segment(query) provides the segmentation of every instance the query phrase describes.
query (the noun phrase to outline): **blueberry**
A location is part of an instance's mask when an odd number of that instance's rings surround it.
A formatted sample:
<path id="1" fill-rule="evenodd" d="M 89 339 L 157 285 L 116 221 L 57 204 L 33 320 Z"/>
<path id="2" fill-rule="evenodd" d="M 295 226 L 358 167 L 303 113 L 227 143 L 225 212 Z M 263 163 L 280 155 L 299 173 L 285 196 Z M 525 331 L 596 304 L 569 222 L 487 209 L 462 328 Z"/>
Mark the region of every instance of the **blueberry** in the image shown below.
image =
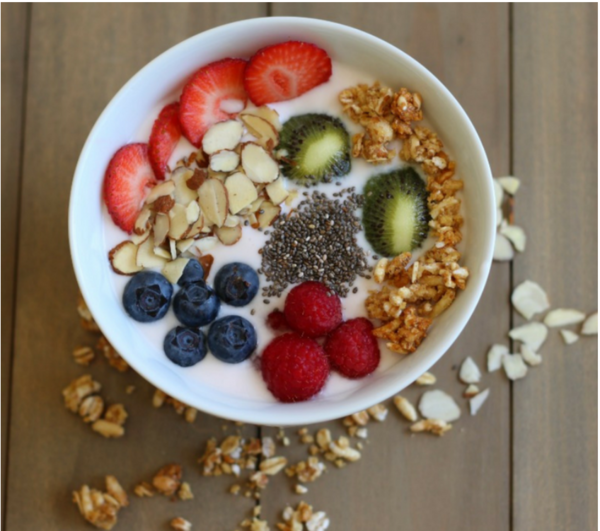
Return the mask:
<path id="1" fill-rule="evenodd" d="M 235 262 L 226 265 L 219 270 L 215 278 L 214 285 L 216 291 L 220 299 L 227 304 L 238 307 L 247 305 L 257 294 L 259 286 L 259 279 L 257 273 L 249 266 L 243 263 Z"/>
<path id="2" fill-rule="evenodd" d="M 194 365 L 203 359 L 207 355 L 206 337 L 202 331 L 195 329 L 178 326 L 170 331 L 165 338 L 164 343 L 164 350 L 167 357 L 174 363 L 182 367 L 189 367 Z"/>
<path id="3" fill-rule="evenodd" d="M 177 319 L 183 324 L 190 327 L 198 327 L 206 325 L 212 322 L 217 316 L 220 306 L 220 302 L 214 291 L 202 281 L 185 283 L 174 297 L 173 308 Z"/>
<path id="4" fill-rule="evenodd" d="M 245 360 L 255 351 L 257 344 L 257 338 L 255 330 L 252 324 L 247 320 L 238 316 L 228 316 L 215 321 L 211 326 L 208 333 L 208 345 L 210 350 L 216 358 L 224 362 L 231 363 L 239 363 Z"/>
<path id="5" fill-rule="evenodd" d="M 192 258 L 186 265 L 180 278 L 177 283 L 178 285 L 182 286 L 187 283 L 191 282 L 202 281 L 204 280 L 204 270 L 202 266 L 198 260 Z"/>
<path id="6" fill-rule="evenodd" d="M 173 292 L 173 288 L 170 282 L 162 275 L 156 272 L 150 271 L 143 271 L 136 274 L 127 284 L 123 293 L 122 302 L 127 313 L 135 320 L 141 322 L 151 322 L 159 320 L 167 313 L 171 300 Z"/>

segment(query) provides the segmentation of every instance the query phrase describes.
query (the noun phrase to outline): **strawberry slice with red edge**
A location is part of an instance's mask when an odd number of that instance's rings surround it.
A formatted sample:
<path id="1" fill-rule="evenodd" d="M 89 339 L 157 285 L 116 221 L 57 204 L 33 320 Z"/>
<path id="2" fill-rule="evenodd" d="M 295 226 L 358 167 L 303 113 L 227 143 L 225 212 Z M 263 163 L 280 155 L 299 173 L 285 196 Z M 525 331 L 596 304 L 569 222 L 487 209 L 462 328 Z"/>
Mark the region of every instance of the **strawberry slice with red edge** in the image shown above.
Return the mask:
<path id="1" fill-rule="evenodd" d="M 189 141 L 197 147 L 201 146 L 202 137 L 209 128 L 216 123 L 235 117 L 237 113 L 229 112 L 228 105 L 233 99 L 243 103 L 240 110 L 245 107 L 247 100 L 247 95 L 244 88 L 244 72 L 248 61 L 241 59 L 228 58 L 207 65 L 198 70 L 184 88 L 180 100 L 179 120 L 184 134 Z"/>
<path id="2" fill-rule="evenodd" d="M 324 50 L 310 43 L 295 41 L 290 41 L 262 48 L 251 58 L 246 69 L 244 83 L 246 91 L 252 102 L 257 106 L 292 99 L 329 80 L 332 72 L 331 59 Z"/>
<path id="3" fill-rule="evenodd" d="M 112 158 L 105 173 L 103 188 L 104 201 L 114 223 L 123 230 L 129 233 L 133 231 L 135 221 L 140 212 L 147 193 L 147 188 L 156 185 L 156 180 L 149 160 L 147 144 L 139 143 L 132 143 L 124 146 L 118 150 Z"/>
<path id="4" fill-rule="evenodd" d="M 179 121 L 179 103 L 173 103 L 164 107 L 159 114 L 153 125 L 149 140 L 149 154 L 150 162 L 155 174 L 156 178 L 160 180 L 164 179 L 169 160 L 182 135 L 182 131 Z"/>

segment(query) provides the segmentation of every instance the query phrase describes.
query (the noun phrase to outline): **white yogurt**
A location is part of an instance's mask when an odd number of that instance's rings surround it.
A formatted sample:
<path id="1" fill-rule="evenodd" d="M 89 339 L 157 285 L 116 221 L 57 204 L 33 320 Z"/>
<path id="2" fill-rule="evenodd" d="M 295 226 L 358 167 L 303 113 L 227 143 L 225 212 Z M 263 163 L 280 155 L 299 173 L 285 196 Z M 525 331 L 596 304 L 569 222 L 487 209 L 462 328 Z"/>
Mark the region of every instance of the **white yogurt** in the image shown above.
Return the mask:
<path id="1" fill-rule="evenodd" d="M 234 365 L 223 363 L 209 353 L 204 360 L 190 368 L 179 368 L 168 360 L 163 351 L 163 341 L 168 331 L 179 324 L 172 310 L 160 321 L 147 324 L 134 322 L 134 326 L 146 340 L 148 352 L 159 361 L 170 364 L 171 369 L 182 372 L 186 379 L 206 388 L 213 388 L 238 398 L 261 401 L 276 401 L 268 391 L 254 360 L 275 335 L 266 325 L 266 316 L 275 309 L 283 309 L 284 299 L 291 285 L 279 300 L 272 297 L 270 304 L 264 304 L 260 289 L 254 300 L 247 307 L 235 308 L 222 304 L 219 316 L 239 315 L 249 320 L 255 327 L 258 339 L 258 347 L 253 359 Z M 279 112 L 282 123 L 292 116 L 312 112 L 320 112 L 335 115 L 343 121 L 351 135 L 361 131 L 360 127 L 345 116 L 337 99 L 339 92 L 345 88 L 362 83 L 371 84 L 376 80 L 362 72 L 333 61 L 333 75 L 328 82 L 291 101 L 270 105 Z M 269 237 L 249 227 L 244 227 L 241 240 L 234 246 L 220 245 L 210 253 L 215 257 L 208 283 L 211 285 L 217 271 L 226 264 L 235 261 L 245 262 L 256 270 L 261 266 L 259 251 Z M 405 164 L 396 157 L 391 163 L 373 166 L 360 159 L 353 159 L 351 172 L 340 180 L 342 186 L 336 186 L 335 182 L 318 186 L 318 190 L 330 196 L 344 188 L 354 187 L 359 194 L 370 176 L 401 167 Z M 344 319 L 366 316 L 364 302 L 369 290 L 379 289 L 374 281 L 357 277 L 354 285 L 359 291 L 342 299 Z M 333 372 L 322 393 L 328 396 L 348 392 L 365 384 L 363 380 L 349 380 Z M 115 226 L 104 207 L 104 237 L 107 252 L 117 244 L 127 238 L 126 234 Z M 172 99 L 160 102 L 139 129 L 133 141 L 147 142 L 154 119 L 165 104 L 176 99 L 179 94 L 174 94 Z M 381 360 L 377 372 L 385 371 L 403 358 L 389 351 L 380 340 Z M 187 155 L 194 149 L 187 140 L 182 139 L 170 160 L 170 167 L 174 167 L 176 161 Z M 121 299 L 124 288 L 130 277 L 114 274 L 112 287 L 117 298 Z M 281 206 L 284 213 L 303 199 L 302 193 L 305 189 L 289 180 L 288 189 L 299 189 L 299 196 L 291 207 Z M 422 249 L 414 252 L 414 259 L 436 242 L 432 237 L 424 242 Z M 357 238 L 359 244 L 371 255 L 371 250 L 361 230 Z M 266 279 L 261 275 L 261 286 L 266 285 Z"/>

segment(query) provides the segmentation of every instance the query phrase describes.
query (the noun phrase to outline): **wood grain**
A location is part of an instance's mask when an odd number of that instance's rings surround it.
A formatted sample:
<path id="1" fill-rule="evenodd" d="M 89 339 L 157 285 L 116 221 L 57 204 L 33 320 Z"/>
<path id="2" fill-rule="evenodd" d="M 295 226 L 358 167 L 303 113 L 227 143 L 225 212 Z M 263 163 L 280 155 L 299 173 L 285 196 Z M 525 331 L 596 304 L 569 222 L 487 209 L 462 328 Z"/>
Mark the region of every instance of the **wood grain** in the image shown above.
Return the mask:
<path id="1" fill-rule="evenodd" d="M 1 199 L 2 219 L 2 236 L 1 301 L 2 313 L 1 338 L 2 360 L 1 365 L 2 383 L 2 487 L 4 492 L 6 469 L 9 399 L 13 330 L 15 269 L 17 264 L 18 213 L 21 170 L 21 153 L 23 114 L 23 100 L 25 80 L 27 25 L 28 6 L 24 4 L 2 4 L 2 169 Z"/>
<path id="2" fill-rule="evenodd" d="M 598 309 L 598 262 L 597 57 L 597 4 L 572 4 L 534 5 L 516 4 L 514 8 L 514 172 L 524 180 L 516 201 L 516 223 L 524 227 L 528 236 L 527 251 L 516 259 L 514 265 L 515 285 L 526 279 L 535 280 L 547 289 L 553 307 L 573 307 L 589 313 Z M 514 530 L 596 529 L 597 525 L 597 378 L 598 348 L 597 337 L 583 337 L 573 346 L 565 346 L 557 330 L 551 328 L 548 340 L 542 348 L 543 365 L 524 380 L 514 384 Z M 523 320 L 515 314 L 515 324 Z"/>
<path id="3" fill-rule="evenodd" d="M 179 515 L 201 523 L 208 529 L 234 529 L 254 503 L 248 499 L 233 499 L 225 493 L 228 482 L 224 479 L 207 482 L 197 472 L 195 460 L 202 451 L 202 443 L 211 435 L 222 433 L 221 420 L 201 414 L 192 427 L 168 409 L 156 411 L 150 407 L 151 388 L 133 373 L 118 375 L 100 359 L 89 370 L 103 385 L 103 393 L 108 402 L 123 402 L 131 413 L 125 438 L 118 441 L 102 439 L 62 406 L 61 389 L 86 370 L 72 363 L 71 350 L 78 344 L 93 344 L 95 338 L 80 330 L 75 310 L 77 287 L 71 266 L 67 238 L 67 204 L 74 167 L 85 138 L 101 110 L 127 79 L 147 62 L 172 45 L 200 31 L 232 20 L 265 15 L 266 7 L 260 4 L 246 4 L 224 9 L 215 4 L 95 5 L 35 4 L 32 9 L 29 80 L 23 175 L 13 382 L 7 509 L 7 529 L 81 530 L 86 526 L 70 501 L 71 491 L 85 483 L 102 488 L 102 475 L 113 472 L 128 490 L 170 461 L 181 462 L 196 494 L 195 502 L 172 504 L 167 500 L 133 500 L 132 507 L 120 513 L 120 529 L 157 529 L 165 527 L 169 519 Z M 138 390 L 131 396 L 125 394 L 125 386 L 134 382 Z M 229 510 L 212 510 L 213 504 Z"/>
<path id="4" fill-rule="evenodd" d="M 508 530 L 510 507 L 510 389 L 502 374 L 484 375 L 483 385 L 492 387 L 490 399 L 478 416 L 472 419 L 463 406 L 463 416 L 452 431 L 442 439 L 421 435 L 412 437 L 407 433 L 408 423 L 393 410 L 385 424 L 369 427 L 369 440 L 362 459 L 340 471 L 330 465 L 328 474 L 309 486 L 309 493 L 303 496 L 293 495 L 291 480 L 278 476 L 264 494 L 262 503 L 269 521 L 276 521 L 286 504 L 295 504 L 304 499 L 330 516 L 333 529 L 423 530 L 436 529 L 465 529 Z M 274 4 L 273 14 L 317 17 L 344 23 L 369 32 L 397 46 L 414 57 L 440 78 L 464 106 L 480 134 L 495 174 L 507 173 L 509 160 L 508 9 L 506 5 L 463 5 L 351 4 L 326 4 Z M 486 351 L 491 343 L 502 341 L 509 326 L 509 265 L 494 265 L 485 293 L 471 322 L 452 348 L 433 369 L 441 388 L 453 395 L 461 405 L 466 406 L 454 367 L 470 354 L 483 368 Z M 284 452 L 293 462 L 306 458 L 306 450 L 298 447 Z M 403 393 L 415 403 L 424 389 L 412 386 Z M 332 430 L 341 434 L 340 421 L 327 424 Z"/>

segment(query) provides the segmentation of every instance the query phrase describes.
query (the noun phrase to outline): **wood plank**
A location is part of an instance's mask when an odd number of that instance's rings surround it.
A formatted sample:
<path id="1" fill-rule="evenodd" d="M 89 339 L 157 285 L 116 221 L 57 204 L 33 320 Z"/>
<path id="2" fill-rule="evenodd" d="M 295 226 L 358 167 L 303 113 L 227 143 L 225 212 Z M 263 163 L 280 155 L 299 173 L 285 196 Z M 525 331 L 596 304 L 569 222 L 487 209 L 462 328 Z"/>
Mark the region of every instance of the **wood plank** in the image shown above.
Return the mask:
<path id="1" fill-rule="evenodd" d="M 598 298 L 598 259 L 597 60 L 597 4 L 563 4 L 541 5 L 515 4 L 514 9 L 514 172 L 524 180 L 516 201 L 516 223 L 524 227 L 528 236 L 527 251 L 516 259 L 514 265 L 515 285 L 528 278 L 546 287 L 553 307 L 573 307 L 589 313 L 596 310 Z M 550 330 L 549 337 L 542 349 L 544 364 L 535 373 L 514 385 L 514 527 L 516 531 L 535 529 L 557 530 L 572 529 L 595 529 L 597 525 L 597 381 L 598 345 L 596 337 L 584 337 L 571 347 L 564 345 L 557 330 Z M 515 324 L 523 320 L 515 313 Z"/>
<path id="2" fill-rule="evenodd" d="M 340 471 L 330 465 L 328 474 L 309 485 L 309 493 L 303 496 L 292 494 L 292 481 L 278 475 L 262 497 L 263 509 L 270 523 L 276 522 L 286 504 L 296 504 L 302 499 L 327 512 L 335 529 L 421 530 L 438 529 L 466 529 L 507 530 L 510 526 L 510 388 L 501 374 L 484 375 L 483 385 L 493 387 L 489 400 L 476 418 L 469 417 L 466 410 L 454 429 L 442 439 L 420 435 L 412 437 L 406 433 L 408 424 L 393 410 L 386 423 L 369 427 L 369 440 L 361 460 Z M 273 14 L 317 17 L 347 24 L 379 36 L 413 56 L 440 78 L 464 106 L 481 136 L 495 174 L 507 173 L 509 165 L 508 5 L 348 4 L 341 9 L 339 4 L 280 4 L 274 4 Z M 469 354 L 483 367 L 487 349 L 491 343 L 503 341 L 509 326 L 508 294 L 510 289 L 509 265 L 495 264 L 483 297 L 471 322 L 452 348 L 432 370 L 438 378 L 439 387 L 454 395 L 465 406 L 454 368 Z M 306 458 L 306 450 L 297 446 L 283 451 L 293 462 Z M 415 403 L 423 390 L 413 386 L 403 393 Z M 339 434 L 342 429 L 338 420 L 326 425 Z"/>
<path id="3" fill-rule="evenodd" d="M 77 344 L 93 344 L 96 338 L 80 330 L 75 307 L 77 288 L 71 265 L 67 237 L 67 206 L 72 175 L 80 150 L 89 131 L 103 107 L 130 76 L 159 53 L 187 37 L 214 26 L 237 19 L 264 15 L 267 8 L 259 3 L 220 7 L 214 4 L 111 4 L 39 4 L 33 5 L 23 184 L 13 387 L 10 466 L 8 482 L 7 529 L 79 530 L 86 527 L 70 499 L 72 490 L 86 483 L 102 488 L 102 475 L 115 473 L 128 490 L 170 461 L 180 461 L 195 493 L 195 502 L 173 504 L 167 500 L 132 500 L 132 507 L 121 512 L 120 529 L 166 528 L 167 521 L 179 514 L 209 529 L 233 529 L 254 503 L 250 500 L 226 495 L 227 480 L 207 482 L 198 474 L 196 460 L 207 437 L 221 432 L 221 420 L 201 414 L 192 427 L 168 409 L 155 411 L 150 407 L 151 387 L 133 374 L 120 375 L 99 359 L 88 369 L 103 385 L 103 394 L 109 402 L 122 401 L 131 413 L 123 440 L 103 440 L 63 407 L 60 390 L 74 378 L 88 371 L 72 362 L 71 351 Z M 130 396 L 125 393 L 125 386 L 134 382 L 138 390 Z"/>
<path id="4" fill-rule="evenodd" d="M 10 380 L 12 352 L 15 274 L 17 259 L 17 236 L 18 205 L 21 170 L 21 153 L 23 114 L 23 98 L 25 78 L 26 45 L 28 18 L 28 7 L 24 4 L 2 4 L 2 117 L 2 187 L 1 191 L 2 227 L 2 251 L 3 261 L 1 272 L 1 303 L 3 316 L 1 328 L 1 338 L 2 359 L 1 363 L 2 385 L 2 487 L 4 492 L 6 466 Z"/>

